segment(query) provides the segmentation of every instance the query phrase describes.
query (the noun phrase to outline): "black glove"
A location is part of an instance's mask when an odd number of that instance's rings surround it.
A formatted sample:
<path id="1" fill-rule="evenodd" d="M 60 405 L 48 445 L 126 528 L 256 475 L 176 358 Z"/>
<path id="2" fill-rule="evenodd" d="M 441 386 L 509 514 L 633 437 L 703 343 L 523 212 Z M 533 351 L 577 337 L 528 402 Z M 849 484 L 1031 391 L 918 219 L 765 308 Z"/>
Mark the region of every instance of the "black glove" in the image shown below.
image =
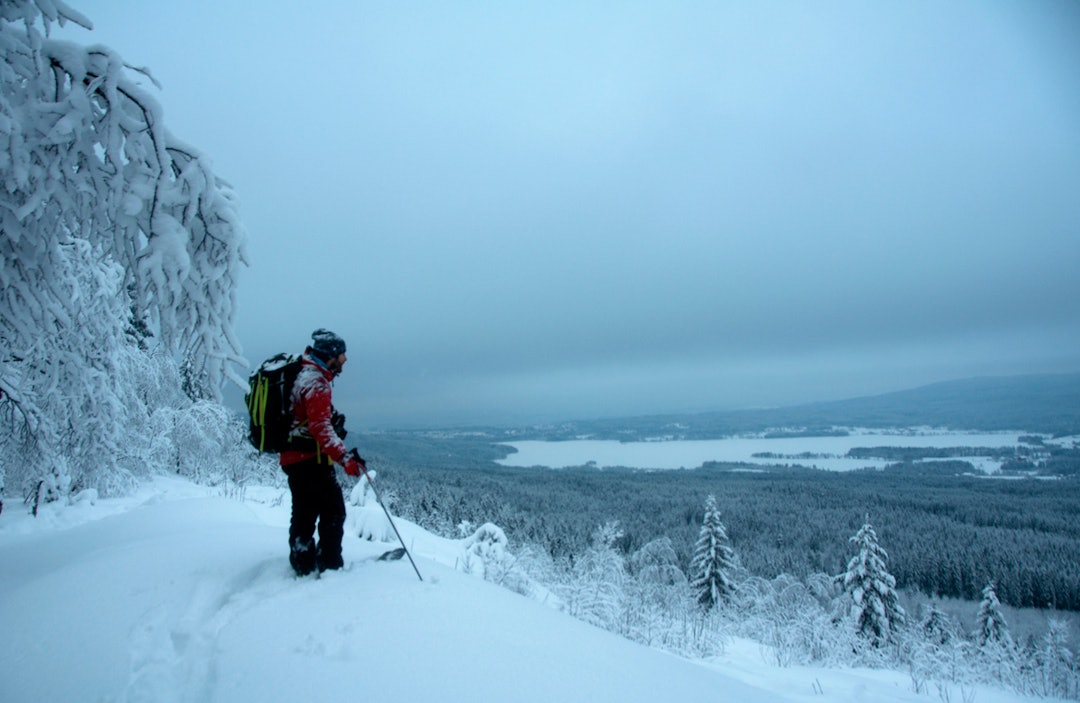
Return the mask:
<path id="1" fill-rule="evenodd" d="M 345 423 L 346 419 L 344 414 L 340 413 L 336 410 L 332 410 L 331 421 L 332 426 L 335 432 L 340 439 L 344 440 L 347 434 L 347 430 L 345 428 Z"/>

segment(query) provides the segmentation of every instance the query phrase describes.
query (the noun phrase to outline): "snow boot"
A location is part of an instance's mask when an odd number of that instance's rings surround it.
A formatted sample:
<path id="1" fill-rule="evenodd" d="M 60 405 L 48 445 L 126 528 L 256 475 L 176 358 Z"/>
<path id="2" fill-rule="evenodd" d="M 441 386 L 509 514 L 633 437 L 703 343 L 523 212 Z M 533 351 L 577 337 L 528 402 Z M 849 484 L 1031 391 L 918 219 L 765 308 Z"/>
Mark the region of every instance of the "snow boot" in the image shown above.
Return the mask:
<path id="1" fill-rule="evenodd" d="M 309 575 L 316 569 L 316 553 L 314 541 L 295 537 L 290 541 L 290 552 L 289 561 L 297 576 L 302 577 Z"/>

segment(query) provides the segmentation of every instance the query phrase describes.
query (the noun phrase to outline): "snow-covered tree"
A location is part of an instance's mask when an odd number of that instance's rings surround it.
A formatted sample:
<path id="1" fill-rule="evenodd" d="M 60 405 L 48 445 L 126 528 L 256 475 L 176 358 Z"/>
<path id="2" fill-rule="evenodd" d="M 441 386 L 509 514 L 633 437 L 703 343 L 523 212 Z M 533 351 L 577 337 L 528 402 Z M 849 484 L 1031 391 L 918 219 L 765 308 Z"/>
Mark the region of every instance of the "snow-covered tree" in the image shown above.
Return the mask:
<path id="1" fill-rule="evenodd" d="M 89 29 L 91 22 L 59 0 L 3 0 L 0 4 L 0 266 L 0 474 L 0 488 L 24 490 L 34 486 L 44 498 L 62 497 L 71 489 L 109 482 L 139 464 L 124 465 L 152 408 L 136 392 L 142 376 L 153 376 L 152 345 L 173 363 L 183 360 L 192 397 L 217 399 L 226 376 L 241 382 L 232 366 L 243 362 L 232 329 L 236 277 L 243 260 L 243 235 L 231 189 L 213 174 L 204 156 L 167 132 L 158 103 L 138 82 L 150 76 L 144 69 L 133 69 L 110 49 L 50 39 L 52 25 L 73 22 Z"/>
<path id="2" fill-rule="evenodd" d="M 983 590 L 972 639 L 974 643 L 976 658 L 979 663 L 979 672 L 984 681 L 1016 689 L 1022 689 L 1029 672 L 1034 668 L 1033 659 L 1035 652 L 1033 647 L 1027 652 L 1016 646 L 1012 638 L 992 581 Z"/>
<path id="3" fill-rule="evenodd" d="M 734 594 L 735 586 L 729 575 L 736 566 L 735 554 L 728 541 L 725 527 L 720 519 L 720 514 L 714 496 L 710 495 L 706 498 L 704 519 L 699 533 L 690 567 L 691 588 L 696 595 L 698 601 L 706 610 L 711 609 Z"/>
<path id="4" fill-rule="evenodd" d="M 926 692 L 931 684 L 940 688 L 952 682 L 964 680 L 970 657 L 970 643 L 965 639 L 956 623 L 932 601 L 926 607 L 919 627 L 908 632 L 909 636 L 903 639 L 899 651 L 902 660 L 906 661 L 915 692 Z"/>
<path id="5" fill-rule="evenodd" d="M 678 637 L 678 633 L 674 632 L 677 619 L 689 611 L 691 604 L 688 597 L 686 576 L 679 566 L 679 559 L 670 538 L 662 537 L 647 543 L 631 555 L 627 561 L 628 578 L 626 584 L 626 594 L 619 632 L 628 638 L 652 646 L 662 643 L 670 646 Z"/>
<path id="6" fill-rule="evenodd" d="M 518 560 L 508 549 L 509 542 L 504 530 L 490 522 L 477 528 L 463 540 L 464 554 L 459 566 L 465 572 L 482 576 L 486 580 L 523 595 L 528 595 L 532 588 L 529 577 L 519 565 Z"/>
<path id="7" fill-rule="evenodd" d="M 1063 698 L 1075 698 L 1078 691 L 1077 668 L 1075 658 L 1068 645 L 1068 624 L 1064 620 L 1055 617 L 1049 620 L 1047 632 L 1038 651 L 1038 671 L 1041 693 L 1046 696 L 1057 696 Z"/>
<path id="8" fill-rule="evenodd" d="M 625 560 L 615 547 L 616 542 L 623 534 L 616 521 L 610 521 L 599 527 L 592 535 L 592 544 L 575 563 L 569 575 L 570 581 L 561 591 L 569 614 L 597 626 L 610 630 L 616 630 L 624 602 L 626 577 Z"/>
<path id="9" fill-rule="evenodd" d="M 855 635 L 833 625 L 815 590 L 829 590 L 830 578 L 822 574 L 822 583 L 804 583 L 787 574 L 782 574 L 771 580 L 751 576 L 741 582 L 734 601 L 733 613 L 730 617 L 735 634 L 756 640 L 767 647 L 763 651 L 778 667 L 822 661 L 844 661 L 849 659 Z"/>
<path id="10" fill-rule="evenodd" d="M 1012 645 L 1012 640 L 1007 623 L 1001 611 L 1001 606 L 992 581 L 984 587 L 978 613 L 976 617 L 976 627 L 971 637 L 980 648 L 993 644 Z"/>
<path id="11" fill-rule="evenodd" d="M 858 553 L 849 561 L 845 573 L 840 576 L 846 596 L 849 600 L 850 613 L 854 618 L 856 632 L 875 647 L 893 639 L 894 631 L 905 622 L 905 613 L 899 602 L 895 589 L 896 581 L 887 569 L 888 553 L 879 545 L 874 527 L 868 522 L 850 540 L 856 547 Z"/>
<path id="12" fill-rule="evenodd" d="M 927 608 L 927 612 L 921 624 L 922 634 L 929 643 L 935 646 L 945 646 L 957 638 L 959 634 L 956 627 L 948 615 L 938 608 L 936 603 L 931 603 Z"/>
<path id="13" fill-rule="evenodd" d="M 646 544 L 629 557 L 628 566 L 631 575 L 640 583 L 663 587 L 686 584 L 686 577 L 678 565 L 678 557 L 671 539 L 667 537 L 661 537 Z"/>

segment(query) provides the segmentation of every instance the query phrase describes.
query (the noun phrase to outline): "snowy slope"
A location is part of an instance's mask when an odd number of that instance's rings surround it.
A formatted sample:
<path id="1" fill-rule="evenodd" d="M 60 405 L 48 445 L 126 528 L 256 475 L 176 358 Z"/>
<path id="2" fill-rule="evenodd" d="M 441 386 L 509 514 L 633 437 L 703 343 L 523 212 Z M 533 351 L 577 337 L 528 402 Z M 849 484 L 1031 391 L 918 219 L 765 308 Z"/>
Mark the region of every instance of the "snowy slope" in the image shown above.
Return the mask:
<path id="1" fill-rule="evenodd" d="M 627 641 L 567 617 L 548 606 L 454 570 L 463 544 L 433 536 L 398 520 L 425 580 L 420 583 L 407 560 L 380 563 L 371 559 L 394 545 L 345 536 L 346 571 L 297 581 L 286 562 L 287 491 L 250 490 L 246 501 L 220 497 L 216 491 L 173 479 L 157 479 L 132 498 L 48 510 L 36 520 L 9 505 L 0 517 L 0 702 L 57 701 L 400 701 L 620 701 L 718 700 L 763 703 L 769 701 L 921 701 L 901 673 L 773 668 L 765 664 L 755 644 L 737 642 L 717 662 L 695 663 Z M 350 532 L 382 516 L 365 507 L 350 512 Z M 979 690 L 979 702 L 1021 701 L 1010 694 Z"/>

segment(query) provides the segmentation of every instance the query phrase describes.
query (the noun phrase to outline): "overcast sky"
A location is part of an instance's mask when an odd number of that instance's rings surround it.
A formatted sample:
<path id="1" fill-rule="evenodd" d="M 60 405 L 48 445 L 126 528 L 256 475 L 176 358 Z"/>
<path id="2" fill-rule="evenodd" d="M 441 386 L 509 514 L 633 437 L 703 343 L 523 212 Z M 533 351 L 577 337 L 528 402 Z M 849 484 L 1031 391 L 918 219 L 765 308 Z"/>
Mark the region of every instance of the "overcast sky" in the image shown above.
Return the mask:
<path id="1" fill-rule="evenodd" d="M 1073 0 L 899 0 L 795 2 L 432 2 L 337 0 L 315 2 L 68 0 L 95 23 L 94 31 L 65 28 L 62 38 L 109 45 L 133 65 L 147 65 L 164 87 L 158 94 L 170 131 L 203 150 L 239 194 L 251 265 L 242 275 L 236 330 L 252 364 L 280 350 L 301 350 L 315 327 L 330 327 L 347 339 L 350 359 L 334 395 L 355 428 L 564 419 L 778 405 L 874 394 L 952 378 L 1080 370 L 1080 2 Z"/>

